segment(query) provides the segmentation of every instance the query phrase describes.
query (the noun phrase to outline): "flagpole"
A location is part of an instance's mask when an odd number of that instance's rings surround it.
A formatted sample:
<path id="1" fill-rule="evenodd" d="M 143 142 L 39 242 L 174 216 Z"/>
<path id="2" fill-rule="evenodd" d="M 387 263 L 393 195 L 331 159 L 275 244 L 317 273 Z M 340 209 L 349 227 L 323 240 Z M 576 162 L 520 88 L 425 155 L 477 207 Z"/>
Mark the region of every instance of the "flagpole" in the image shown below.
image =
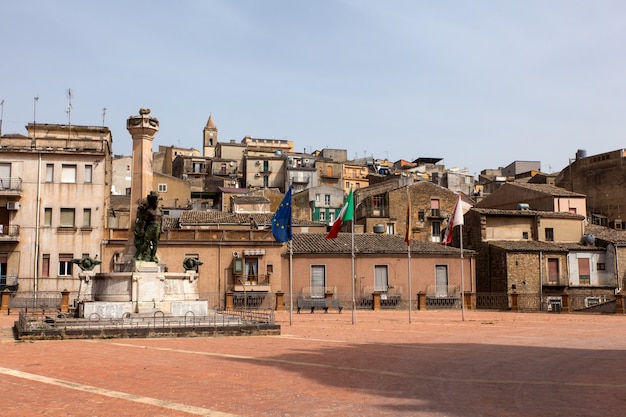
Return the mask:
<path id="1" fill-rule="evenodd" d="M 465 321 L 465 305 L 464 282 L 464 273 L 463 250 L 463 224 L 460 224 L 459 235 L 460 233 L 460 247 L 461 253 L 460 251 L 461 271 L 461 301 L 462 321 Z"/>
<path id="2" fill-rule="evenodd" d="M 406 228 L 407 257 L 408 279 L 408 305 L 409 319 L 409 323 L 412 323 L 412 297 L 411 280 L 412 282 L 411 273 L 411 230 L 410 207 L 409 190 L 409 186 L 406 187 L 407 207 L 407 221 Z"/>
<path id="3" fill-rule="evenodd" d="M 292 259 L 293 253 L 292 242 L 292 238 L 289 242 L 289 297 L 290 301 L 289 316 L 289 320 L 290 326 L 292 325 L 293 303 L 293 292 L 292 269 Z"/>
<path id="4" fill-rule="evenodd" d="M 356 312 L 355 291 L 355 283 L 356 279 L 355 274 L 355 263 L 354 240 L 354 202 L 352 208 L 352 214 L 351 237 L 351 253 L 352 285 L 352 324 L 356 324 Z"/>

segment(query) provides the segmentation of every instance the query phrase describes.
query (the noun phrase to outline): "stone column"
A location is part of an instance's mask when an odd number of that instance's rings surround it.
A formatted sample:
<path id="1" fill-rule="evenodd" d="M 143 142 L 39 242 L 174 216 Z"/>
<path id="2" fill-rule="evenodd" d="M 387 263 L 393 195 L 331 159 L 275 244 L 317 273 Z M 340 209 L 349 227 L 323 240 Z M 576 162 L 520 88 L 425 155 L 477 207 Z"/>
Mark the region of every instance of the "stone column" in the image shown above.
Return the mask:
<path id="1" fill-rule="evenodd" d="M 425 310 L 427 309 L 426 304 L 426 294 L 423 292 L 419 292 L 418 295 L 418 309 L 421 310 Z"/>
<path id="2" fill-rule="evenodd" d="M 133 140 L 132 153 L 132 177 L 130 199 L 130 214 L 129 241 L 132 242 L 134 238 L 133 233 L 133 227 L 136 216 L 139 199 L 145 198 L 152 189 L 153 185 L 152 150 L 152 144 L 154 137 L 159 129 L 159 123 L 157 119 L 149 116 L 151 109 L 139 109 L 140 116 L 132 116 L 127 119 L 127 128 Z"/>
<path id="3" fill-rule="evenodd" d="M 225 301 L 225 310 L 234 310 L 233 299 L 233 293 L 229 291 L 224 295 L 226 296 Z"/>
<path id="4" fill-rule="evenodd" d="M 333 292 L 329 291 L 328 290 L 325 294 L 325 299 L 326 303 L 327 311 L 333 311 L 332 302 L 333 296 Z"/>
<path id="5" fill-rule="evenodd" d="M 280 291 L 279 291 L 275 293 L 276 299 L 276 311 L 284 311 L 283 301 L 284 297 L 284 293 Z"/>
<path id="6" fill-rule="evenodd" d="M 373 298 L 373 310 L 376 311 L 380 310 L 380 299 L 381 295 L 380 292 L 375 292 L 372 294 Z"/>
<path id="7" fill-rule="evenodd" d="M 69 310 L 69 296 L 70 292 L 66 289 L 64 289 L 61 293 L 62 297 L 61 298 L 61 304 L 60 308 L 61 312 L 68 312 Z"/>
<path id="8" fill-rule="evenodd" d="M 516 293 L 512 293 L 510 294 L 511 298 L 511 310 L 514 311 L 519 311 L 518 300 L 518 294 Z"/>

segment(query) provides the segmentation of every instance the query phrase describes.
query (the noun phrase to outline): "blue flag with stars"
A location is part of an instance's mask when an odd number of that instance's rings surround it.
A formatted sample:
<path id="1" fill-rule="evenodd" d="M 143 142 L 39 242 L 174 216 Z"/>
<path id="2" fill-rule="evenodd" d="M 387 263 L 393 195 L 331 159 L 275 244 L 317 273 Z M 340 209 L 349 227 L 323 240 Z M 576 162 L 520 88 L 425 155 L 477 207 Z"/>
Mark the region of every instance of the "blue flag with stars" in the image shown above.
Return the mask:
<path id="1" fill-rule="evenodd" d="M 272 234 L 277 242 L 286 242 L 292 240 L 292 187 L 290 186 L 282 201 L 272 219 Z"/>

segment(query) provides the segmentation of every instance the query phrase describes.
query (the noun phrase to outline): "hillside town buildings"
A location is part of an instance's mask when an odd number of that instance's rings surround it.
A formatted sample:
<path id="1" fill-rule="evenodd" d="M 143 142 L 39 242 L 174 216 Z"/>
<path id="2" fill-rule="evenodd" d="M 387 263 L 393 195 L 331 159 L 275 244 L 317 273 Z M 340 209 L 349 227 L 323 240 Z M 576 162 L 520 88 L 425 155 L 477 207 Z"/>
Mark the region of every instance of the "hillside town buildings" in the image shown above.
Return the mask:
<path id="1" fill-rule="evenodd" d="M 382 303 L 389 308 L 406 308 L 409 299 L 413 308 L 457 308 L 461 302 L 480 308 L 521 308 L 529 310 L 582 309 L 611 302 L 616 312 L 624 274 L 622 224 L 619 200 L 622 150 L 576 160 L 556 177 L 541 173 L 538 162 L 516 161 L 504 168 L 483 171 L 478 179 L 458 168 L 446 169 L 438 157 L 391 162 L 373 158 L 348 159 L 347 150 L 326 148 L 312 152 L 297 152 L 292 141 L 246 137 L 239 141 L 218 141 L 218 129 L 211 114 L 202 132 L 201 152 L 193 148 L 159 147 L 144 164 L 152 173 L 145 187 L 157 192 L 164 217 L 158 258 L 172 271 L 182 271 L 181 258 L 200 259 L 198 288 L 214 308 L 284 308 L 290 293 L 295 298 L 330 297 L 348 304 L 353 281 L 361 307 L 371 306 L 374 295 L 390 302 Z M 69 291 L 74 302 L 80 300 L 80 281 L 72 260 L 87 256 L 101 261 L 96 270 L 115 273 L 127 246 L 137 198 L 132 192 L 133 156 L 113 156 L 111 132 L 106 127 L 28 124 L 27 135 L 5 134 L 0 139 L 0 290 L 36 293 Z M 274 241 L 271 231 L 271 219 L 289 186 L 293 191 L 293 246 Z M 345 224 L 338 240 L 324 239 L 325 233 L 337 218 L 351 189 L 355 196 L 354 220 Z M 475 207 L 465 214 L 465 225 L 455 229 L 452 246 L 440 244 L 458 198 Z M 355 276 L 350 277 L 350 236 L 354 233 Z M 290 268 L 294 271 L 293 282 L 288 281 Z M 600 226 L 613 226 L 612 234 Z M 407 270 L 420 271 L 411 276 Z"/>

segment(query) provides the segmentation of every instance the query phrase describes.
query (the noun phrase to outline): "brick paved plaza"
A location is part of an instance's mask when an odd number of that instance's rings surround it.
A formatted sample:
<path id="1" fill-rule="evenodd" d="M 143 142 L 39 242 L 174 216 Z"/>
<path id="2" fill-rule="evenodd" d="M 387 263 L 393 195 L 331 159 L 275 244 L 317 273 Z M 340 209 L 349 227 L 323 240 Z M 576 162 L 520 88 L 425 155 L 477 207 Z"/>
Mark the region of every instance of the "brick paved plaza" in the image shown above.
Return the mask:
<path id="1" fill-rule="evenodd" d="M 464 322 L 460 311 L 415 311 L 409 324 L 407 311 L 356 311 L 356 324 L 352 324 L 351 311 L 340 313 L 293 314 L 291 326 L 288 312 L 276 313 L 282 336 L 222 337 L 209 338 L 34 341 L 13 341 L 9 328 L 18 315 L 0 316 L 0 382 L 2 386 L 1 416 L 409 416 L 622 416 L 626 407 L 626 316 L 466 311 Z"/>

